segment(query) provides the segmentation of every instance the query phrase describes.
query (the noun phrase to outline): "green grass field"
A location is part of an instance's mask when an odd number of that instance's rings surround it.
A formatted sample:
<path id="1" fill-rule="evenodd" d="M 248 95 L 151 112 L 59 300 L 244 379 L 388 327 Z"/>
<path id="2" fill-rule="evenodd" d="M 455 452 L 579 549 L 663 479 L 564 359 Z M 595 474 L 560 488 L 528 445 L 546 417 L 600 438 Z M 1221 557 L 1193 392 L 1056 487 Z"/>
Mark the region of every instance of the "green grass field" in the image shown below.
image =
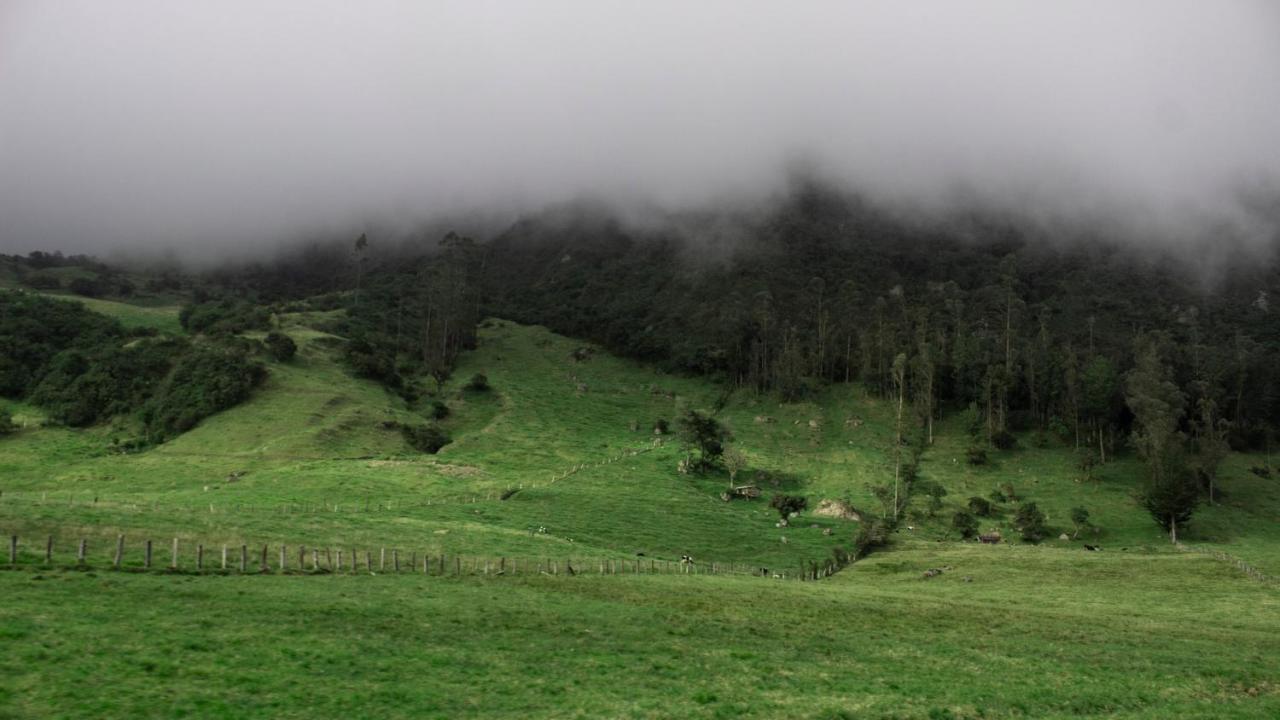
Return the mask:
<path id="1" fill-rule="evenodd" d="M 727 477 L 677 474 L 678 441 L 652 434 L 656 419 L 674 420 L 684 408 L 710 409 L 721 391 L 705 380 L 675 377 L 599 352 L 578 363 L 571 352 L 583 344 L 537 328 L 490 320 L 440 396 L 453 410 L 443 425 L 455 440 L 434 457 L 412 452 L 393 424 L 425 422 L 422 415 L 374 383 L 351 378 L 337 362 L 337 343 L 302 314 L 279 319 L 301 348 L 250 400 L 164 445 L 135 455 L 113 450 L 127 424 L 78 431 L 41 426 L 38 408 L 16 406 L 21 431 L 0 441 L 0 529 L 24 540 L 20 570 L 0 573 L 0 641 L 0 717 L 463 717 L 774 717 L 827 718 L 1276 717 L 1280 710 L 1280 590 L 1207 555 L 1177 552 L 1133 498 L 1141 466 L 1127 455 L 1104 467 L 1097 483 L 1079 483 L 1072 448 L 1057 446 L 994 452 L 989 467 L 967 466 L 959 421 L 946 418 L 922 461 L 922 474 L 949 489 L 943 512 L 911 515 L 887 550 L 817 583 L 719 576 L 429 577 L 408 573 L 237 576 L 108 571 L 114 538 L 125 535 L 134 565 L 141 542 L 154 539 L 163 565 L 171 537 L 189 548 L 263 544 L 527 559 L 695 559 L 787 571 L 849 545 L 858 523 L 804 514 L 782 529 L 766 500 L 773 491 L 848 500 L 867 513 L 878 509 L 865 484 L 892 475 L 892 409 L 858 388 L 838 385 L 810 402 L 784 405 L 763 396 L 735 394 L 720 415 L 752 462 L 739 483 L 762 471 L 783 479 L 762 500 L 722 502 Z M 1280 483 L 1248 472 L 1265 458 L 1235 456 L 1223 468 L 1223 503 L 1200 510 L 1185 541 L 1231 554 L 1274 576 L 1280 572 Z M 1038 546 L 961 544 L 949 530 L 951 512 L 1005 482 L 1047 512 L 1054 537 Z M 1099 530 L 1065 541 L 1069 509 L 1087 506 Z M 90 540 L 90 570 L 67 569 L 80 538 Z M 176 320 L 176 308 L 148 308 L 158 328 Z M 1010 509 L 983 523 L 1013 536 Z M 55 539 L 55 569 L 39 565 L 47 536 Z M 464 389 L 475 372 L 487 374 L 492 392 Z M 920 573 L 931 567 L 951 568 L 927 582 Z"/>

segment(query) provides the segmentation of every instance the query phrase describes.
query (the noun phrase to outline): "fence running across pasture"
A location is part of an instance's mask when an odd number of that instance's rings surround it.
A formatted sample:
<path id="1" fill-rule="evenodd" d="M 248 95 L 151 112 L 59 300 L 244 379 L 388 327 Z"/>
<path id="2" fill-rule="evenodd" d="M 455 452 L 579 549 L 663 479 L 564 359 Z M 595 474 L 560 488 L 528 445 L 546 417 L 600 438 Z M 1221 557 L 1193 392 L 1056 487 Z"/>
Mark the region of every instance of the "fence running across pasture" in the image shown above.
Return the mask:
<path id="1" fill-rule="evenodd" d="M 1219 561 L 1231 564 L 1252 579 L 1271 585 L 1280 585 L 1280 577 L 1266 574 L 1247 562 L 1229 554 L 1214 549 L 1197 546 L 1189 546 L 1179 542 L 1175 547 L 1184 552 L 1191 552 L 1210 556 Z"/>
<path id="2" fill-rule="evenodd" d="M 835 573 L 835 564 L 807 562 L 789 571 L 772 570 L 743 563 L 670 561 L 644 557 L 626 558 L 554 558 L 481 557 L 410 551 L 384 547 L 375 549 L 312 547 L 301 545 L 213 545 L 182 543 L 175 537 L 167 548 L 146 540 L 129 545 L 121 534 L 104 558 L 101 547 L 91 547 L 88 538 L 81 538 L 74 548 L 74 568 L 125 571 L 150 571 L 260 575 L 269 574 L 324 575 L 343 573 L 416 573 L 432 576 L 474 576 L 493 577 L 531 575 L 566 576 L 591 575 L 726 575 L 793 580 L 815 580 Z M 35 545 L 21 543 L 18 535 L 9 535 L 8 567 L 56 567 L 59 558 L 52 535 Z"/>

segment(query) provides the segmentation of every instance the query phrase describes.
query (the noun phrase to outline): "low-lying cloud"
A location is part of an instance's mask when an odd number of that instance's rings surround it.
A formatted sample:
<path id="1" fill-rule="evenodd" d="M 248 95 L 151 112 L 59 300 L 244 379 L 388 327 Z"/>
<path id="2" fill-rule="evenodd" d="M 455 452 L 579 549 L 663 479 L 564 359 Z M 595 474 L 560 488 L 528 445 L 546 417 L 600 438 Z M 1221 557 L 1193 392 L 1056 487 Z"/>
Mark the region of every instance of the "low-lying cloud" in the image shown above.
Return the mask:
<path id="1" fill-rule="evenodd" d="M 777 193 L 796 165 L 880 199 L 929 209 L 976 201 L 1038 217 L 1105 219 L 1158 242 L 1183 243 L 1218 233 L 1258 247 L 1274 244 L 1280 194 L 1280 7 L 1271 2 L 904 2 L 357 2 L 0 1 L 0 252 L 50 248 L 104 253 L 118 247 L 178 248 L 196 256 L 216 257 L 303 235 L 376 223 L 410 223 L 442 213 L 531 209 L 585 195 L 641 206 L 679 208 Z"/>

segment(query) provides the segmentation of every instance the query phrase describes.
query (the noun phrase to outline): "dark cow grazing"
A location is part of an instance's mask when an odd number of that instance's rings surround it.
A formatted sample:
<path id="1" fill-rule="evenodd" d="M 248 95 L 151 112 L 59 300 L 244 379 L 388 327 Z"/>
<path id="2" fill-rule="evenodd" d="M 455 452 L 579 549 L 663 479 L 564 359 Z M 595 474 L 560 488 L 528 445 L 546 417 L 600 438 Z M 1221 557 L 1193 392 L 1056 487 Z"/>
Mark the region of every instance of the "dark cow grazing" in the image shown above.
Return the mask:
<path id="1" fill-rule="evenodd" d="M 991 532 L 979 536 L 979 540 L 983 543 L 988 544 L 998 544 L 1002 539 L 999 532 Z"/>
<path id="2" fill-rule="evenodd" d="M 1099 546 L 1097 546 L 1086 544 L 1083 546 L 1086 551 L 1100 551 L 1103 549 Z"/>

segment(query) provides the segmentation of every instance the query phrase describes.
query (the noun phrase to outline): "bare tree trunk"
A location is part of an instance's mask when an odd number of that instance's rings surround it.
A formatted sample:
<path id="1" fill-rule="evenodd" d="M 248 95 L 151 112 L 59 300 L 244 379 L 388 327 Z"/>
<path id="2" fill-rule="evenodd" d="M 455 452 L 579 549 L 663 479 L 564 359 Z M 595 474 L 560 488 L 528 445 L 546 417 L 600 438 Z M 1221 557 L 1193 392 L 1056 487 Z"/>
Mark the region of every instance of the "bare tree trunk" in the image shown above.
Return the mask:
<path id="1" fill-rule="evenodd" d="M 845 373 L 845 382 L 846 384 L 850 382 L 851 349 L 852 339 L 852 332 L 847 337 L 846 350 Z"/>
<path id="2" fill-rule="evenodd" d="M 897 521 L 899 513 L 899 490 L 901 459 L 901 438 L 902 418 L 904 398 L 904 391 L 905 381 L 899 381 L 899 398 L 897 416 L 895 439 L 895 467 L 894 490 L 894 506 L 893 510 L 894 520 Z"/>

